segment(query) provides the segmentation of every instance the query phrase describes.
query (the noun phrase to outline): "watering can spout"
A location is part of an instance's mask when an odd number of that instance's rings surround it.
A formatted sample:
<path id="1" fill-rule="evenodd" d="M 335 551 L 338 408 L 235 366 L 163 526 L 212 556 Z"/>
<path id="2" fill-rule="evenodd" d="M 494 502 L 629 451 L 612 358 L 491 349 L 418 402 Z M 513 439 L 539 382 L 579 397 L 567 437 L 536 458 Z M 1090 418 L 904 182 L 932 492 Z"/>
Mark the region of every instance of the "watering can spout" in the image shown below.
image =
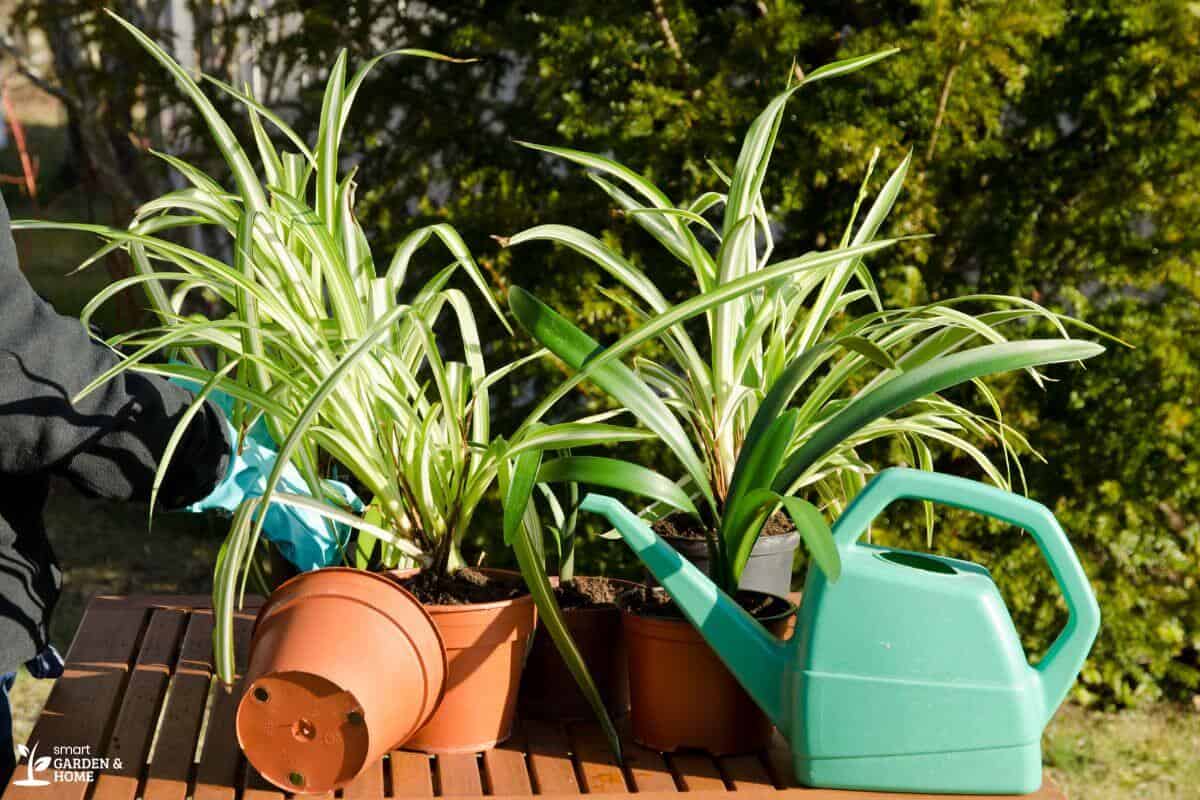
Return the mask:
<path id="1" fill-rule="evenodd" d="M 784 679 L 789 665 L 794 659 L 790 645 L 774 637 L 745 610 L 717 587 L 709 578 L 665 542 L 640 518 L 613 497 L 589 493 L 583 501 L 580 508 L 606 518 L 670 595 L 685 616 L 706 640 L 755 701 L 768 715 L 786 738 L 792 731 L 790 683 Z"/>

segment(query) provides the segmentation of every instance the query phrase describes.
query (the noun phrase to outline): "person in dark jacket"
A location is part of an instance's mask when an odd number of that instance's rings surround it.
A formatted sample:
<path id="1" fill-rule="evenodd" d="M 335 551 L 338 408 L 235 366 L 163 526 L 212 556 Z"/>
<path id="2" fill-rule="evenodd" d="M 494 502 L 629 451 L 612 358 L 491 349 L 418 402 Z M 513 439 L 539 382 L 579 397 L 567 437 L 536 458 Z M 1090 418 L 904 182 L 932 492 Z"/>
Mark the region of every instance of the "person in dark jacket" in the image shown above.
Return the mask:
<path id="1" fill-rule="evenodd" d="M 81 389 L 118 362 L 119 356 L 92 337 L 77 319 L 62 316 L 36 294 L 20 271 L 6 206 L 0 196 L 0 691 L 0 790 L 6 786 L 14 765 L 8 692 L 18 666 L 27 665 L 33 675 L 55 677 L 62 665 L 48 638 L 48 624 L 60 590 L 62 577 L 42 518 L 51 476 L 62 476 L 88 496 L 130 501 L 148 501 L 160 456 L 193 397 L 185 388 L 155 376 L 124 372 L 76 403 L 71 400 Z M 234 432 L 217 405 L 209 402 L 190 422 L 168 471 L 157 497 L 162 508 L 232 508 L 245 497 L 260 494 L 275 453 L 256 441 L 250 449 L 258 456 L 252 465 L 230 450 Z M 268 539 L 274 533 L 295 544 L 307 538 L 320 542 L 331 537 L 320 516 L 272 505 L 263 524 Z M 302 568 L 321 566 L 322 554 L 296 565 Z M 287 489 L 303 492 L 303 480 L 290 480 Z M 316 552 L 329 554 L 336 548 L 322 547 Z"/>

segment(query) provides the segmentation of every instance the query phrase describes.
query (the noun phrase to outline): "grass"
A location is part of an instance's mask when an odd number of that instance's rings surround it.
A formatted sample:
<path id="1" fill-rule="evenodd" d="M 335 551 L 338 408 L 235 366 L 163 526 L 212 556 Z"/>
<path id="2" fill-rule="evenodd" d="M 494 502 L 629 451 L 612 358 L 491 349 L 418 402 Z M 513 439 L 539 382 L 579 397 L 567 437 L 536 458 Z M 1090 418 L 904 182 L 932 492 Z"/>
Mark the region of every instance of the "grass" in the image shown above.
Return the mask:
<path id="1" fill-rule="evenodd" d="M 1162 704 L 1146 708 L 1112 713 L 1090 711 L 1071 705 L 1060 709 L 1043 739 L 1043 758 L 1056 780 L 1072 800 L 1160 800 L 1182 798 L 1200 798 L 1200 710 Z"/>

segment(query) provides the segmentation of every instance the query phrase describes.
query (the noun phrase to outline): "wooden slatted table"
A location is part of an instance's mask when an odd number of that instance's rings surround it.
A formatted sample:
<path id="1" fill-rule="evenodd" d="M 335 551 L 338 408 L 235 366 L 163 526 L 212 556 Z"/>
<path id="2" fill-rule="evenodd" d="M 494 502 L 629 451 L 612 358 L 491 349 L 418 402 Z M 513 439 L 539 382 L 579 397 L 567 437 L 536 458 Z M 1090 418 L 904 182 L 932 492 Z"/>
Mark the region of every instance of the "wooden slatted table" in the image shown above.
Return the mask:
<path id="1" fill-rule="evenodd" d="M 227 692 L 215 681 L 211 656 L 212 615 L 207 597 L 101 596 L 91 600 L 69 652 L 66 671 L 54 687 L 29 740 L 39 759 L 49 755 L 56 764 L 64 757 L 108 759 L 93 775 L 63 776 L 55 767 L 33 774 L 49 785 L 19 785 L 29 774 L 23 761 L 3 796 L 5 800 L 286 800 L 289 796 L 264 781 L 242 758 L 234 734 L 234 713 L 239 691 Z M 625 763 L 618 766 L 595 723 L 563 725 L 525 720 L 506 745 L 486 753 L 435 757 L 404 751 L 391 752 L 384 761 L 336 794 L 344 800 L 379 800 L 383 798 L 501 796 L 515 800 L 533 795 L 594 795 L 596 800 L 617 800 L 638 793 L 690 793 L 694 800 L 729 800 L 730 791 L 777 800 L 875 800 L 924 796 L 816 790 L 794 786 L 783 740 L 768 753 L 716 759 L 697 753 L 661 754 L 625 741 Z M 242 659 L 246 654 L 254 614 L 246 612 L 237 619 L 237 651 Z M 1031 800 L 1064 800 L 1063 794 L 1047 782 Z"/>

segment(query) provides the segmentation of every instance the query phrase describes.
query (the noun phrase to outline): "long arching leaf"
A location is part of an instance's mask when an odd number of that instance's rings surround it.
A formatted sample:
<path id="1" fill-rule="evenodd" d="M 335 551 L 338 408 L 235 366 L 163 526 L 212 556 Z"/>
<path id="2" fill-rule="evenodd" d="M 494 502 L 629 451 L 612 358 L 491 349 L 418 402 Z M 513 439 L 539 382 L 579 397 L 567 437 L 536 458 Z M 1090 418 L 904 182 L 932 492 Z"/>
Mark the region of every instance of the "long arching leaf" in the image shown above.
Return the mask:
<path id="1" fill-rule="evenodd" d="M 616 459 L 596 456 L 564 456 L 542 464 L 538 474 L 538 483 L 570 482 L 594 485 L 633 493 L 668 505 L 676 509 L 698 516 L 698 511 L 686 493 L 676 484 L 660 474 L 641 466 Z"/>
<path id="2" fill-rule="evenodd" d="M 867 424 L 913 401 L 982 376 L 1048 364 L 1085 360 L 1104 352 L 1104 346 L 1090 342 L 1074 340 L 1031 340 L 982 346 L 932 360 L 898 375 L 865 394 L 856 397 L 834 417 L 822 425 L 786 462 L 772 487 L 782 494 L 814 464 L 842 440 Z"/>
<path id="3" fill-rule="evenodd" d="M 591 372 L 591 379 L 658 435 L 679 460 L 698 485 L 708 486 L 706 467 L 677 419 L 658 396 L 625 364 L 615 360 Z M 529 293 L 515 286 L 509 292 L 509 303 L 515 317 L 534 338 L 553 352 L 575 370 L 580 370 L 602 349 L 599 343 Z"/>

